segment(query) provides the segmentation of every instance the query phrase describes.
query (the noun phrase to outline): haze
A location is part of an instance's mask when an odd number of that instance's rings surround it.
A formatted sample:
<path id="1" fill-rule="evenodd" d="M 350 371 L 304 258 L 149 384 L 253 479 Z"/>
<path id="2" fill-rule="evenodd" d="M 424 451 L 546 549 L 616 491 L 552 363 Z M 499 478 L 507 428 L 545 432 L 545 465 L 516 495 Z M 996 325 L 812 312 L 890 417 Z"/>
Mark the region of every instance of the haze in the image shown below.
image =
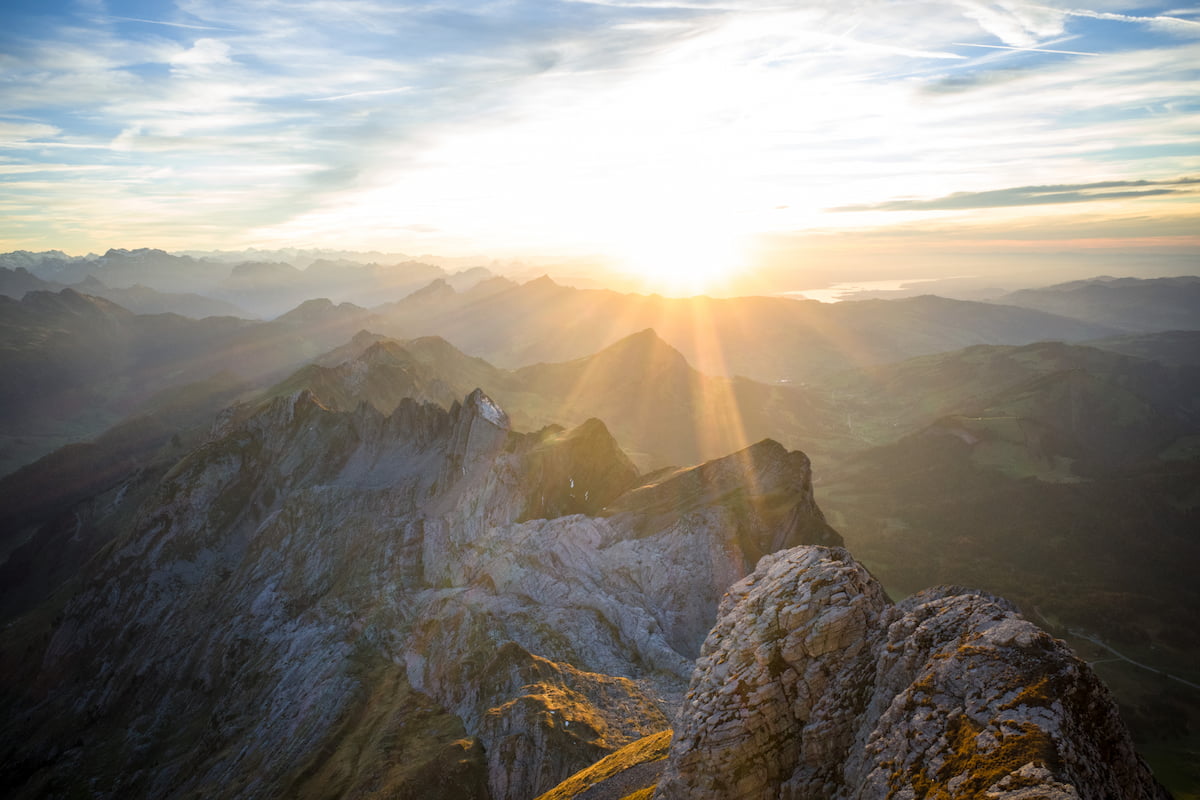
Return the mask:
<path id="1" fill-rule="evenodd" d="M 1200 6 L 1126 0 L 172 0 L 16 0 L 0 9 L 0 784 L 4 798 L 325 797 L 505 800 L 957 797 L 1200 800 L 1200 21 Z"/>
<path id="2" fill-rule="evenodd" d="M 1197 257 L 1199 8 L 1136 2 L 806 2 L 437 2 L 88 2 L 11 3 L 4 14 L 0 167 L 5 183 L 0 249 L 103 251 L 110 247 L 213 248 L 334 247 L 524 260 L 559 276 L 584 275 L 673 294 L 792 291 L 843 281 L 1031 274 L 1062 279 L 1106 272 L 1147 276 L 1189 271 Z"/>

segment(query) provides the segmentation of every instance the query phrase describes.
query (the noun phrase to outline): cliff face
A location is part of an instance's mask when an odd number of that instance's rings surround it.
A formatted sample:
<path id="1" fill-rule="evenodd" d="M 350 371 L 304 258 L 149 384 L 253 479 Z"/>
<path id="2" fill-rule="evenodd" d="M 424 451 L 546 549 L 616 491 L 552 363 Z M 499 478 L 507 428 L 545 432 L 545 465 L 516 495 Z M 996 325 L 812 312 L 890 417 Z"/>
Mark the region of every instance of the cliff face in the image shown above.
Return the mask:
<path id="1" fill-rule="evenodd" d="M 504 412 L 479 391 L 447 410 L 406 400 L 388 417 L 367 405 L 336 413 L 303 392 L 224 418 L 207 441 L 169 471 L 129 529 L 100 554 L 31 657 L 3 660 L 6 688 L 2 779 L 17 798 L 85 793 L 100 797 L 379 796 L 529 798 L 634 739 L 667 727 L 724 588 L 747 572 L 765 547 L 828 540 L 832 533 L 812 503 L 807 459 L 770 442 L 631 492 L 642 481 L 599 422 L 529 435 L 511 432 Z M 691 497 L 672 513 L 661 497 Z"/>
<path id="2" fill-rule="evenodd" d="M 526 800 L 554 788 L 609 753 L 667 729 L 678 708 L 674 742 L 657 790 L 661 798 L 1163 798 L 1134 753 L 1108 694 L 1086 666 L 996 598 L 953 588 L 931 590 L 896 605 L 846 552 L 814 503 L 808 457 L 768 441 L 693 468 L 640 477 L 599 420 L 528 434 L 511 432 L 506 413 L 478 389 L 448 410 L 406 399 L 389 416 L 366 404 L 335 412 L 304 391 L 231 412 L 159 482 L 128 527 L 98 554 L 55 618 L 32 615 L 9 627 L 0 656 L 0 782 L 15 797 L 375 797 Z M 612 785 L 646 789 L 663 765 L 658 763 Z M 639 769 L 629 752 L 661 753 L 662 747 L 633 747 L 615 761 Z"/>
<path id="3" fill-rule="evenodd" d="M 1004 600 L 956 587 L 939 587 L 891 605 L 878 583 L 841 548 L 801 547 L 764 558 L 754 572 L 730 590 L 699 658 L 656 798 L 788 798 L 792 800 L 891 798 L 1168 798 L 1136 755 L 1109 693 L 1087 666 L 1063 644 L 1022 619 Z"/>

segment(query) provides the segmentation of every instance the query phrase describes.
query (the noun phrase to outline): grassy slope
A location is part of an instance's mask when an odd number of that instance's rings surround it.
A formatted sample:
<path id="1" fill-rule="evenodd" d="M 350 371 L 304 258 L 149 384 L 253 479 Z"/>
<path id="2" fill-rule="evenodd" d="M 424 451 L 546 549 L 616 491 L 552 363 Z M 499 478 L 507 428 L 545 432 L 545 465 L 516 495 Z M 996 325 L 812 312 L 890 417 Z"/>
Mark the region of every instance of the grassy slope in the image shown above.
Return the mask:
<path id="1" fill-rule="evenodd" d="M 630 769 L 639 765 L 665 760 L 671 742 L 672 732 L 668 730 L 647 736 L 633 742 L 574 775 L 553 789 L 540 796 L 535 800 L 569 800 L 589 789 L 599 785 Z M 636 792 L 628 797 L 637 797 Z M 639 792 L 648 791 L 644 787 Z"/>

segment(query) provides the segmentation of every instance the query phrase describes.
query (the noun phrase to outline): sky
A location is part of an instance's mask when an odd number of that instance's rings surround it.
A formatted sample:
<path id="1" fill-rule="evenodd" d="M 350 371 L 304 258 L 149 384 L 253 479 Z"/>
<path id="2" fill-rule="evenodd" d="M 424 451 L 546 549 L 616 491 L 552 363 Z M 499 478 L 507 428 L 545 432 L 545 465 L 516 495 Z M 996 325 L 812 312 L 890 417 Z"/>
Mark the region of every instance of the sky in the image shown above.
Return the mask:
<path id="1" fill-rule="evenodd" d="M 833 281 L 995 275 L 1022 272 L 1177 274 L 1200 271 L 1200 6 L 1097 0 L 1030 2 L 1023 0 L 501 0 L 495 2 L 350 0 L 119 2 L 7 2 L 0 14 L 0 249 L 103 251 L 110 247 L 184 249 L 319 247 L 530 260 L 583 271 L 600 264 L 647 277 L 647 286 L 669 292 L 800 289 Z"/>

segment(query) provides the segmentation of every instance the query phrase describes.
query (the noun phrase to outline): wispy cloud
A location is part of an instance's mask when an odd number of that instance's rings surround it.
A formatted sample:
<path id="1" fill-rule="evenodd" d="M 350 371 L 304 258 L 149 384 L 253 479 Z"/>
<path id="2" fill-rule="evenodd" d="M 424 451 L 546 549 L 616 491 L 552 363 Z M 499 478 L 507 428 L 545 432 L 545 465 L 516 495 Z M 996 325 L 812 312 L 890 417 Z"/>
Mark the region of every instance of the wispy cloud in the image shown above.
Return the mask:
<path id="1" fill-rule="evenodd" d="M 307 98 L 309 102 L 319 102 L 379 96 L 386 95 L 407 93 L 413 91 L 412 87 L 394 87 L 396 88 L 369 90 L 359 91 L 325 97 Z"/>
<path id="2" fill-rule="evenodd" d="M 1102 12 L 1083 9 L 1067 9 L 1062 12 L 1069 16 L 1133 23 L 1156 26 L 1169 31 L 1196 36 L 1200 36 L 1200 21 L 1182 18 L 1177 16 L 1167 15 L 1144 16 L 1109 12 Z"/>
<path id="3" fill-rule="evenodd" d="M 966 16 L 974 20 L 986 31 L 1008 45 L 1020 47 L 1034 47 L 1040 41 L 1060 35 L 1064 32 L 1064 16 L 1061 10 L 1025 0 L 1009 0 L 1000 3 L 986 2 L 982 0 L 957 0 L 957 4 Z"/>
<path id="4" fill-rule="evenodd" d="M 35 139 L 42 139 L 55 136 L 61 132 L 58 127 L 41 123 L 21 120 L 13 121 L 0 120 L 0 140 L 6 143 L 25 142 Z"/>
<path id="5" fill-rule="evenodd" d="M 1107 181 L 1090 183 L 1016 187 L 978 192 L 959 192 L 933 199 L 899 199 L 879 203 L 842 206 L 830 210 L 842 212 L 881 211 L 942 211 L 1090 202 L 1118 199 L 1127 199 L 1194 192 L 1192 187 L 1200 185 L 1200 178 L 1185 177 L 1167 181 L 1153 180 Z"/>
<path id="6" fill-rule="evenodd" d="M 1116 0 L 1098 0 L 1085 12 L 1053 0 L 914 0 L 901 4 L 862 0 L 544 0 L 393 2 L 386 0 L 180 0 L 151 15 L 133 1 L 107 0 L 108 16 L 18 17 L 0 37 L 0 64 L 6 73 L 0 111 L 13 127 L 0 130 L 0 154 L 38 183 L 6 188 L 27 217 L 41 213 L 43 237 L 85 230 L 144 234 L 160 218 L 217 246 L 253 240 L 341 238 L 402 250 L 414 224 L 452 249 L 603 248 L 607 239 L 649 237 L 652 228 L 686 240 L 689 230 L 725 228 L 752 234 L 860 224 L 867 214 L 826 214 L 829 207 L 883 209 L 889 203 L 952 204 L 946 208 L 1088 206 L 1087 200 L 1155 197 L 1181 214 L 1195 194 L 1172 176 L 1200 174 L 1196 144 L 1199 44 L 1179 32 L 1199 27 L 1185 9 L 1149 16 Z M 141 215 L 137 228 L 102 206 Z M 1121 185 L 1078 184 L 1081 174 Z"/>

